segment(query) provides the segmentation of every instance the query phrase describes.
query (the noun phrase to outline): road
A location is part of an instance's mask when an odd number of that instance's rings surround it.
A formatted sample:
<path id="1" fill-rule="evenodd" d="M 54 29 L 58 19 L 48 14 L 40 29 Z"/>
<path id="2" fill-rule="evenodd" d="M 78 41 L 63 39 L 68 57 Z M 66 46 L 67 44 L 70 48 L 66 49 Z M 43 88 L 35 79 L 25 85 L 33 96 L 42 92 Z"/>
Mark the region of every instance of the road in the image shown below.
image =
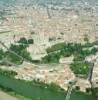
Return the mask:
<path id="1" fill-rule="evenodd" d="M 10 95 L 0 90 L 0 100 L 19 100 L 17 98 Z"/>

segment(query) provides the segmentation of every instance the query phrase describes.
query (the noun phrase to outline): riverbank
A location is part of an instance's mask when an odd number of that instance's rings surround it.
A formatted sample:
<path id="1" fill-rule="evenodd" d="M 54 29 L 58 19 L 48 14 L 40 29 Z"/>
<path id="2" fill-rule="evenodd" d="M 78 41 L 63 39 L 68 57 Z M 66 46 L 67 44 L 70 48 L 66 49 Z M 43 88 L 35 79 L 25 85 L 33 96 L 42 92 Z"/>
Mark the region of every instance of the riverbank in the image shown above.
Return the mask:
<path id="1" fill-rule="evenodd" d="M 20 80 L 14 79 L 10 77 L 6 76 L 0 74 L 0 80 L 1 78 L 0 82 L 0 86 L 2 86 L 7 89 L 7 90 L 12 91 L 16 94 L 18 94 L 31 99 L 34 100 L 64 100 L 66 96 L 66 92 L 62 91 L 57 91 L 52 87 L 48 88 L 50 87 L 41 86 L 43 85 L 38 85 L 38 83 L 34 84 L 28 83 L 30 82 Z M 91 99 L 91 95 L 89 95 L 85 93 L 77 91 L 78 92 L 74 91 L 73 91 L 71 95 L 71 99 L 69 100 L 77 100 L 81 98 L 81 100 L 93 100 L 95 99 Z"/>

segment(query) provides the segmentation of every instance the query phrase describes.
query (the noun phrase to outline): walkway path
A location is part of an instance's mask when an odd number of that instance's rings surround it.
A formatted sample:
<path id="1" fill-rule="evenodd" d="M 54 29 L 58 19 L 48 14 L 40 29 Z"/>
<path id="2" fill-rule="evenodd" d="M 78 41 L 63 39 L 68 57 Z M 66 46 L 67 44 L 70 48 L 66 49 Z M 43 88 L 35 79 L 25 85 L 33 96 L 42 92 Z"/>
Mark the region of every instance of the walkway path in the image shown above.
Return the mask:
<path id="1" fill-rule="evenodd" d="M 10 95 L 0 90 L 0 100 L 19 100 L 17 98 Z"/>
<path id="2" fill-rule="evenodd" d="M 96 84 L 96 81 L 98 83 L 98 63 L 96 64 L 95 65 L 95 66 L 93 70 L 92 80 L 95 86 L 96 86 L 97 88 L 98 84 Z"/>

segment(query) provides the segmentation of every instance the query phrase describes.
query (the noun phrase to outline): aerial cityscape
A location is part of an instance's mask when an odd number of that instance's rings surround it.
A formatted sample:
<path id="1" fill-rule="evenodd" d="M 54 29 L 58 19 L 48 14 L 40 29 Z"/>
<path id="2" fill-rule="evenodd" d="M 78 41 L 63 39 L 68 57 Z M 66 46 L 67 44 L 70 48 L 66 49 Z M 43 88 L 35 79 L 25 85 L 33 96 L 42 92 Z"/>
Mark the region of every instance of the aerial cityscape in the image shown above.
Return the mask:
<path id="1" fill-rule="evenodd" d="M 0 100 L 98 100 L 98 0 L 0 0 Z"/>

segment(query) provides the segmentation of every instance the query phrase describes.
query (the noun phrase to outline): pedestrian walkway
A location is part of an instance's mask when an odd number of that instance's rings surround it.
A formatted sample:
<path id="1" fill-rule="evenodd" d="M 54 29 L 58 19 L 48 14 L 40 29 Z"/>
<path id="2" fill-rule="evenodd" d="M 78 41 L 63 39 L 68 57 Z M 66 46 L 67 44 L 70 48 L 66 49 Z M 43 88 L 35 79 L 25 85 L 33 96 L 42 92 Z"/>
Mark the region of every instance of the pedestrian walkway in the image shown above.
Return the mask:
<path id="1" fill-rule="evenodd" d="M 0 90 L 0 100 L 19 100 L 17 98 L 10 95 Z"/>

